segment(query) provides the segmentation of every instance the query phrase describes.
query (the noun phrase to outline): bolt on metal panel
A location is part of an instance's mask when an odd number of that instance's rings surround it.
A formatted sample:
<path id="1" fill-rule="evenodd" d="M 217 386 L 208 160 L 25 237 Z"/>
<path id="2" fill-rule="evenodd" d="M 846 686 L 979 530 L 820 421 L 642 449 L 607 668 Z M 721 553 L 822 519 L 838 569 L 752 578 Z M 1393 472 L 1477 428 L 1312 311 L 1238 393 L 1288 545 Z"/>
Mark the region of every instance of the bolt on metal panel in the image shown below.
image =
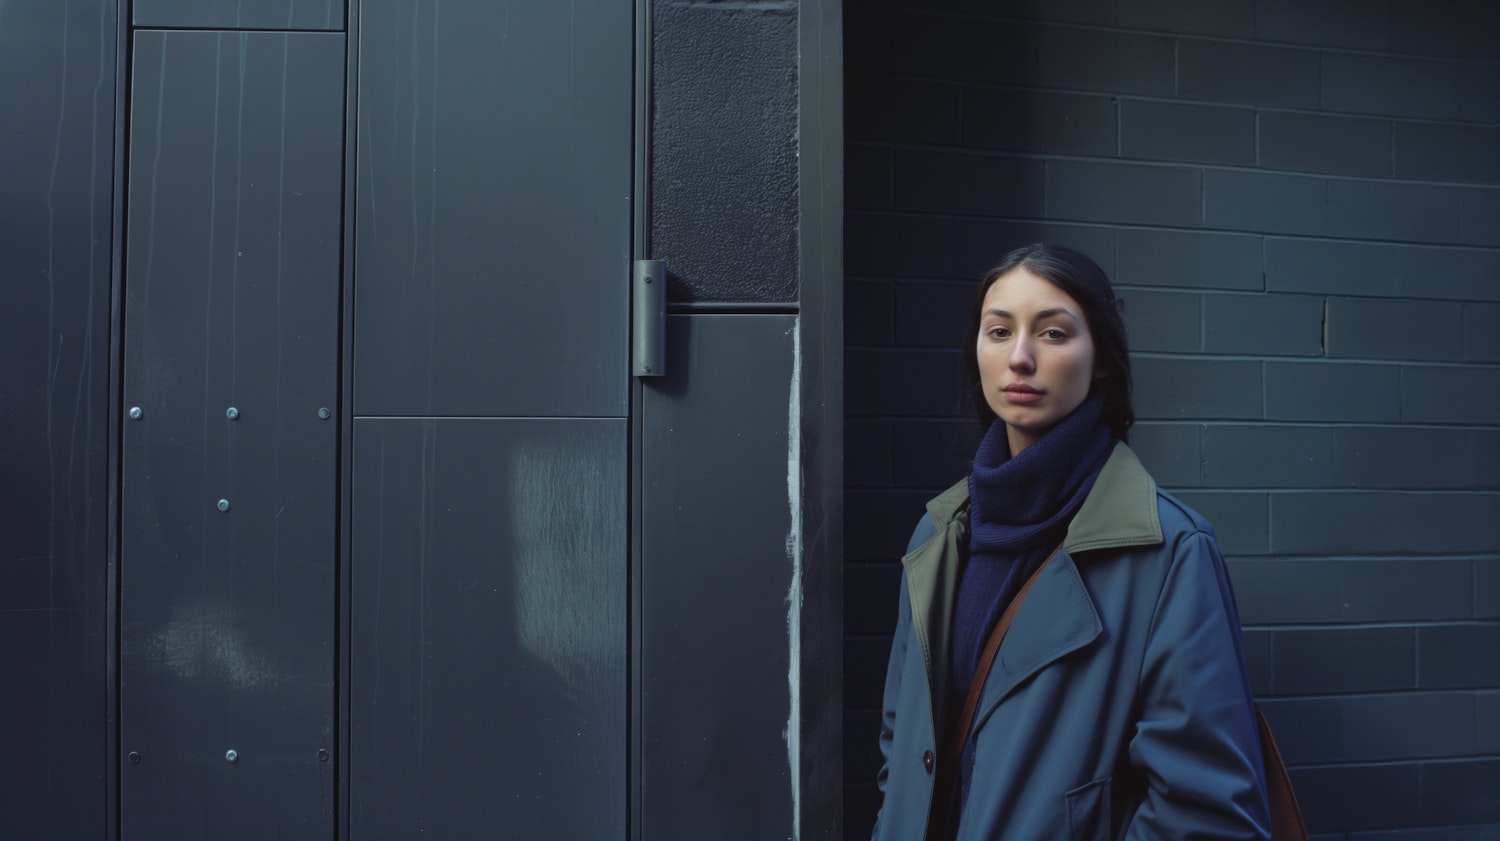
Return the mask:
<path id="1" fill-rule="evenodd" d="M 131 408 L 122 440 L 120 657 L 121 835 L 124 839 L 328 838 L 333 825 L 332 767 L 317 756 L 332 744 L 335 654 L 336 430 L 314 414 L 337 398 L 345 40 L 341 34 L 137 31 L 133 62 L 123 398 Z"/>

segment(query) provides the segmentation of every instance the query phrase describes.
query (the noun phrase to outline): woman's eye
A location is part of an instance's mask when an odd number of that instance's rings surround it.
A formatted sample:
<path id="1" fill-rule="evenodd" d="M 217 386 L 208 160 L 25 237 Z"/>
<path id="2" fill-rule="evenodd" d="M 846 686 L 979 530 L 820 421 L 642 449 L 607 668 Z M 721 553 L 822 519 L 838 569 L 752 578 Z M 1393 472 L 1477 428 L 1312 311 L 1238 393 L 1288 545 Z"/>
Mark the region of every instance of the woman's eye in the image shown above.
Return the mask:
<path id="1" fill-rule="evenodd" d="M 1066 332 L 1057 328 L 1049 328 L 1042 333 L 1043 337 L 1050 340 L 1063 340 L 1067 338 Z"/>
<path id="2" fill-rule="evenodd" d="M 987 332 L 991 339 L 1003 339 L 1009 337 L 1009 331 L 1002 327 L 993 327 Z"/>

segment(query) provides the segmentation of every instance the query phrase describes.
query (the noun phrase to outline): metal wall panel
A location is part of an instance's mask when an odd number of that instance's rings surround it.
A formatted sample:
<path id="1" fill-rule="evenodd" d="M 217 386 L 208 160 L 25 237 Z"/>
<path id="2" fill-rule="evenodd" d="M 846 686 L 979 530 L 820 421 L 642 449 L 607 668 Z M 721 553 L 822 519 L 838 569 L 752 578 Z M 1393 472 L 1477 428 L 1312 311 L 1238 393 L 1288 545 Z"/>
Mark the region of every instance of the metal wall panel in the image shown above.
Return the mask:
<path id="1" fill-rule="evenodd" d="M 625 416 L 629 370 L 622 352 L 627 338 L 632 126 L 632 3 L 580 0 L 572 3 L 414 5 L 381 3 L 361 7 L 359 64 L 354 403 L 358 415 Z"/>
<path id="2" fill-rule="evenodd" d="M 626 782 L 626 420 L 544 419 L 355 419 L 352 489 L 350 838 L 478 837 L 592 839 L 624 838 Z"/>
<path id="3" fill-rule="evenodd" d="M 141 415 L 124 421 L 121 508 L 121 825 L 123 838 L 327 838 L 333 821 L 333 667 L 335 655 L 336 421 L 319 413 L 337 408 L 344 41 L 343 35 L 140 31 L 135 39 L 129 171 L 124 400 Z"/>
<path id="4" fill-rule="evenodd" d="M 111 220 L 117 24 L 114 0 L 8 0 L 0 13 L 0 213 L 0 582 L 0 736 L 7 760 L 0 765 L 0 833 L 13 838 L 102 838 L 107 830 L 108 795 L 107 646 L 108 413 Z"/>
<path id="5" fill-rule="evenodd" d="M 254 29 L 271 30 L 342 30 L 344 26 L 344 0 L 258 0 L 248 3 L 243 0 L 132 0 L 132 18 L 134 26 L 148 28 Z"/>
<path id="6" fill-rule="evenodd" d="M 639 412 L 643 477 L 640 617 L 642 838 L 710 838 L 726 841 L 792 837 L 796 752 L 790 689 L 794 572 L 789 472 L 796 469 L 788 443 L 789 407 L 795 387 L 794 336 L 798 318 L 788 315 L 694 315 L 668 318 L 668 376 L 647 382 Z"/>

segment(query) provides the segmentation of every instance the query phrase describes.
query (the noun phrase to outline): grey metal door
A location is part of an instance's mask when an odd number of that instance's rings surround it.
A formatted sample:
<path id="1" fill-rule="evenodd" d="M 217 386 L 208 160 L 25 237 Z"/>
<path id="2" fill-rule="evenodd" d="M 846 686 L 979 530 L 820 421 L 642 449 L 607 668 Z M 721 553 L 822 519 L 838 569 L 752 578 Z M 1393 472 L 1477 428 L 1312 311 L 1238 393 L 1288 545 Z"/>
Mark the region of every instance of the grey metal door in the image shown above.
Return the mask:
<path id="1" fill-rule="evenodd" d="M 628 337 L 632 151 L 633 3 L 616 0 L 513 4 L 470 0 L 437 4 L 367 3 L 360 9 L 354 289 L 350 555 L 348 810 L 350 838 L 622 839 L 626 830 Z"/>
<path id="2" fill-rule="evenodd" d="M 128 187 L 124 391 L 128 412 L 122 440 L 120 659 L 121 833 L 125 839 L 329 838 L 334 825 L 334 669 L 336 653 L 337 424 L 344 75 L 343 34 L 137 30 L 134 36 Z"/>

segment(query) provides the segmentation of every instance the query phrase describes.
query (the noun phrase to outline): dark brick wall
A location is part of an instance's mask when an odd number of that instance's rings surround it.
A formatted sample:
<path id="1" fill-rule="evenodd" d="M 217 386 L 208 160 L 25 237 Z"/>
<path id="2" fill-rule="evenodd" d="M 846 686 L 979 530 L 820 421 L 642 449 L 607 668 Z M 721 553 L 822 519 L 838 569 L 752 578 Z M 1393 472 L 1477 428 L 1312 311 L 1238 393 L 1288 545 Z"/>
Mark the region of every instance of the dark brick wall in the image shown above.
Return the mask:
<path id="1" fill-rule="evenodd" d="M 1135 447 L 1160 481 L 1213 520 L 1236 578 L 1253 681 L 1290 763 L 1311 831 L 1328 840 L 1500 838 L 1500 215 L 1500 5 L 1456 0 L 1227 0 L 1210 4 L 1137 0 L 863 2 L 846 4 L 846 839 L 867 838 L 876 806 L 878 708 L 900 574 L 898 558 L 925 499 L 963 475 L 975 433 L 957 417 L 960 332 L 972 284 L 1008 248 L 1041 238 L 1071 243 L 1099 260 L 1125 297 L 1138 378 Z"/>

